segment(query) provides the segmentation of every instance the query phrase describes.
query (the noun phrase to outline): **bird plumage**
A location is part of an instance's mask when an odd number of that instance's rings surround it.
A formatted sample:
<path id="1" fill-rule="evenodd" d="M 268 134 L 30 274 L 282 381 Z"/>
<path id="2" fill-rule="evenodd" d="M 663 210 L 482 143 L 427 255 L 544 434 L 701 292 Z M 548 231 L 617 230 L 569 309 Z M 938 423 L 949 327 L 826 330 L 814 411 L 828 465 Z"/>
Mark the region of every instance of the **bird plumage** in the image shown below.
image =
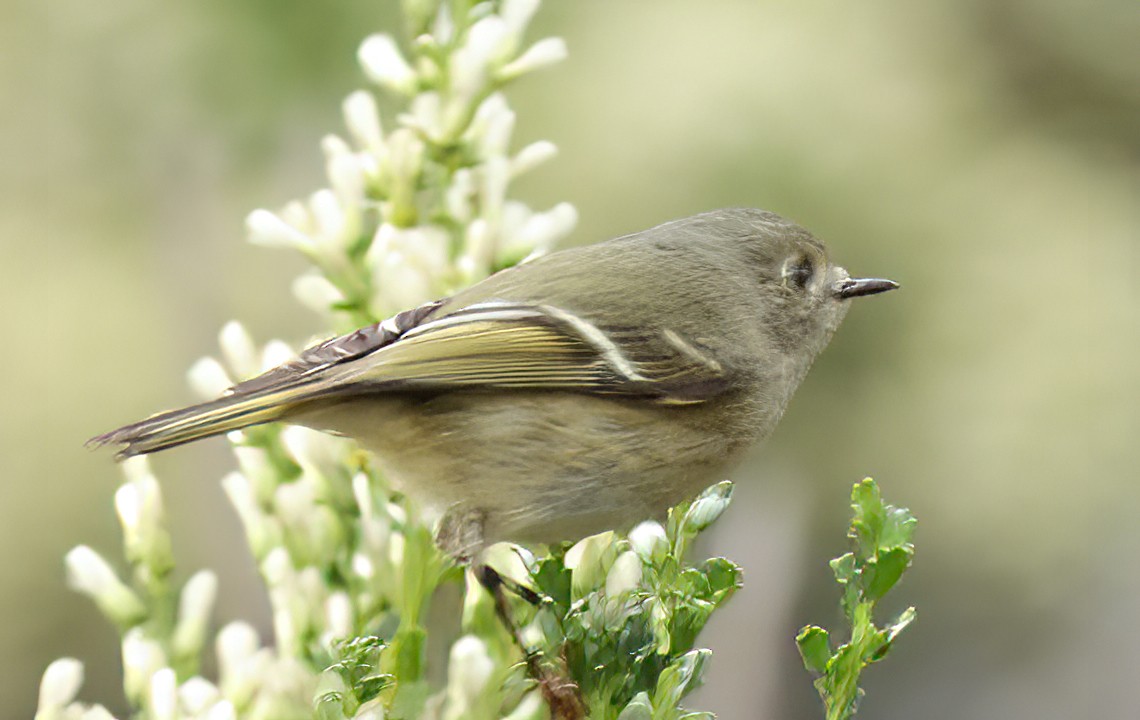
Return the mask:
<path id="1" fill-rule="evenodd" d="M 848 275 L 828 262 L 823 246 L 803 229 L 769 212 L 725 209 L 699 215 L 606 242 L 553 253 L 499 273 L 462 292 L 310 348 L 293 361 L 237 385 L 217 400 L 159 415 L 94 438 L 92 443 L 120 445 L 120 456 L 147 453 L 262 422 L 282 420 L 357 438 L 405 490 L 463 520 L 449 550 L 461 555 L 497 539 L 548 541 L 570 539 L 655 514 L 717 478 L 750 444 L 769 433 L 816 354 L 825 346 L 847 308 L 832 289 Z"/>

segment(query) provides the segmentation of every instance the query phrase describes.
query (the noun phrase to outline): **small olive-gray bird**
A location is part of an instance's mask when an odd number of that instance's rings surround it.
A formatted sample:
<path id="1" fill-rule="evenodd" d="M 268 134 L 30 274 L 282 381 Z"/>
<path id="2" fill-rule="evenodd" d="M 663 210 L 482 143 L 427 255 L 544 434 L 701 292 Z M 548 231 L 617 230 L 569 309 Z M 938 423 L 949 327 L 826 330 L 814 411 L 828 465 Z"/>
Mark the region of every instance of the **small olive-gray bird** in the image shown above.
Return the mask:
<path id="1" fill-rule="evenodd" d="M 121 445 L 120 457 L 149 453 L 256 424 L 280 420 L 355 438 L 375 455 L 394 484 L 421 502 L 446 511 L 438 539 L 455 556 L 470 557 L 492 541 L 557 542 L 628 525 L 656 515 L 720 478 L 746 448 L 771 433 L 797 386 L 844 316 L 850 299 L 897 288 L 892 280 L 856 279 L 828 260 L 824 245 L 801 227 L 772 213 L 753 209 L 725 209 L 700 214 L 608 241 L 553 253 L 502 271 L 459 293 L 307 349 L 298 358 L 230 389 L 217 400 L 157 415 L 94 438 L 92 443 Z"/>

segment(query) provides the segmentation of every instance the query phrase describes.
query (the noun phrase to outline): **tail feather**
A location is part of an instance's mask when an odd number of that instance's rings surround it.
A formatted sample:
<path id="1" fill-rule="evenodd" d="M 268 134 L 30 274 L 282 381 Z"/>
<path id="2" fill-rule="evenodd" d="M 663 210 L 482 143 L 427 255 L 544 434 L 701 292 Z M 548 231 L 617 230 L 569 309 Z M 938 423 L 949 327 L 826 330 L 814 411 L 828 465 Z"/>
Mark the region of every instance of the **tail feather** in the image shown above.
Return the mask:
<path id="1" fill-rule="evenodd" d="M 176 410 L 161 413 L 90 439 L 87 443 L 88 448 L 109 445 L 121 446 L 115 458 L 120 459 L 155 452 L 235 430 L 280 419 L 298 405 L 295 392 L 276 392 L 234 395 Z"/>

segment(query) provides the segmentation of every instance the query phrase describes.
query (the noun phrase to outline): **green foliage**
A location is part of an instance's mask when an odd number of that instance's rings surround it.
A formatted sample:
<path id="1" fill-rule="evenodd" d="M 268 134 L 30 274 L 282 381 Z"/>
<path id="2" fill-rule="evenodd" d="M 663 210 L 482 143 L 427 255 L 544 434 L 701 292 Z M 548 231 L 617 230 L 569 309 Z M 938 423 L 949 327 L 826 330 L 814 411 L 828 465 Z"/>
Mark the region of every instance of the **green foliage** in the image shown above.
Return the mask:
<path id="1" fill-rule="evenodd" d="M 885 657 L 899 633 L 916 619 L 916 610 L 911 606 L 883 628 L 878 628 L 873 621 L 873 612 L 877 603 L 899 580 L 913 559 L 914 547 L 911 541 L 917 520 L 905 509 L 884 503 L 877 484 L 868 477 L 853 487 L 851 498 L 853 518 L 847 534 L 853 550 L 830 561 L 836 580 L 842 588 L 841 608 L 851 628 L 850 640 L 832 651 L 829 631 L 817 626 L 805 626 L 795 638 L 806 668 L 819 676 L 814 683 L 824 703 L 828 720 L 842 720 L 855 715 L 862 692 L 857 683 L 864 667 Z"/>
<path id="2" fill-rule="evenodd" d="M 327 668 L 318 680 L 318 690 L 314 701 L 317 717 L 321 720 L 329 720 L 354 717 L 362 706 L 377 699 L 384 690 L 394 685 L 396 676 L 380 671 L 380 656 L 387 646 L 377 637 L 367 636 L 337 643 L 334 649 L 337 660 Z"/>
<path id="3" fill-rule="evenodd" d="M 517 621 L 545 662 L 577 685 L 593 720 L 698 720 L 712 715 L 682 710 L 681 701 L 700 685 L 711 651 L 694 647 L 697 636 L 714 611 L 726 602 L 741 584 L 741 569 L 724 558 L 711 558 L 691 566 L 685 558 L 693 539 L 726 509 L 732 491 L 728 482 L 713 486 L 691 503 L 680 504 L 670 512 L 667 529 L 654 522 L 642 523 L 627 538 L 609 532 L 535 556 L 520 548 L 500 546 L 491 555 L 501 572 L 540 597 L 536 607 L 518 599 L 513 603 Z M 498 684 L 479 678 L 481 692 L 461 700 L 464 718 L 500 718 L 505 709 L 523 707 L 532 681 L 525 676 L 518 649 L 494 616 L 486 593 L 477 586 L 469 587 L 465 629 L 481 640 L 482 659 L 463 655 L 461 668 L 453 651 L 452 686 L 464 686 L 472 667 L 499 657 L 507 659 Z M 389 664 L 380 656 L 393 651 L 376 638 L 363 638 L 338 644 L 337 659 L 322 676 L 316 703 L 322 718 L 352 717 L 367 703 L 415 679 L 398 669 L 392 675 L 379 670 Z"/>
<path id="4" fill-rule="evenodd" d="M 731 484 L 723 482 L 708 489 L 692 503 L 683 504 L 670 511 L 667 529 L 655 523 L 643 523 L 626 540 L 609 533 L 585 540 L 568 553 L 553 553 L 532 563 L 529 578 L 545 599 L 534 621 L 542 630 L 542 652 L 564 658 L 571 678 L 577 683 L 594 719 L 650 717 L 659 720 L 696 716 L 682 712 L 679 701 L 699 685 L 710 651 L 694 648 L 696 637 L 711 616 L 741 585 L 741 570 L 727 559 L 715 558 L 693 565 L 686 564 L 686 552 L 694 537 L 724 511 L 731 494 Z"/>

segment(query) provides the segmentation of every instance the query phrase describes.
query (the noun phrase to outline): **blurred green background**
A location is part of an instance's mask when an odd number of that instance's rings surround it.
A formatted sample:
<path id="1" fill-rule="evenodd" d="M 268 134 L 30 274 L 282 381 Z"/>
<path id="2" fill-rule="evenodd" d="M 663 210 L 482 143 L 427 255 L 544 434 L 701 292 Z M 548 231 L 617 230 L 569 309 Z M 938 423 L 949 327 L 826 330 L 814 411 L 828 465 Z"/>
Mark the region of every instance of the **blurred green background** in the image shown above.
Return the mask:
<path id="1" fill-rule="evenodd" d="M 800 391 L 778 431 L 739 473 L 738 501 L 704 548 L 733 557 L 747 569 L 747 585 L 705 636 L 716 652 L 706 687 L 692 704 L 729 718 L 816 718 L 822 716 L 792 640 L 801 624 L 840 622 L 826 560 L 843 551 L 849 484 L 868 474 L 920 517 L 917 562 L 888 609 L 917 604 L 920 617 L 885 664 L 869 672 L 863 714 L 873 719 L 1132 717 L 1140 638 L 1140 484 L 1137 470 L 1140 195 L 1140 4 L 1126 0 L 1091 5 L 1055 0 L 663 2 L 547 0 L 532 34 L 565 36 L 571 60 L 514 88 L 518 143 L 551 138 L 563 155 L 516 191 L 539 207 L 569 199 L 582 212 L 575 242 L 591 242 L 713 207 L 748 204 L 778 211 L 813 229 L 852 272 L 895 278 L 903 291 L 859 303 Z M 288 295 L 299 259 L 244 244 L 242 218 L 253 207 L 278 205 L 323 183 L 318 137 L 342 129 L 338 102 L 362 83 L 353 52 L 368 31 L 398 27 L 390 2 L 257 0 L 174 3 L 11 0 L 0 5 L 0 308 L 0 569 L 0 715 L 31 717 L 40 672 L 53 657 L 72 654 L 88 663 L 84 697 L 121 710 L 117 638 L 92 605 L 65 589 L 61 556 L 79 542 L 119 557 L 112 494 L 120 476 L 107 455 L 87 453 L 81 442 L 98 431 L 192 398 L 183 375 L 228 318 L 242 318 L 258 337 L 302 341 L 322 326 Z M 266 605 L 218 480 L 231 463 L 223 443 L 207 443 L 158 458 L 182 573 L 208 565 L 222 574 L 219 620 L 254 616 L 267 633 Z"/>

